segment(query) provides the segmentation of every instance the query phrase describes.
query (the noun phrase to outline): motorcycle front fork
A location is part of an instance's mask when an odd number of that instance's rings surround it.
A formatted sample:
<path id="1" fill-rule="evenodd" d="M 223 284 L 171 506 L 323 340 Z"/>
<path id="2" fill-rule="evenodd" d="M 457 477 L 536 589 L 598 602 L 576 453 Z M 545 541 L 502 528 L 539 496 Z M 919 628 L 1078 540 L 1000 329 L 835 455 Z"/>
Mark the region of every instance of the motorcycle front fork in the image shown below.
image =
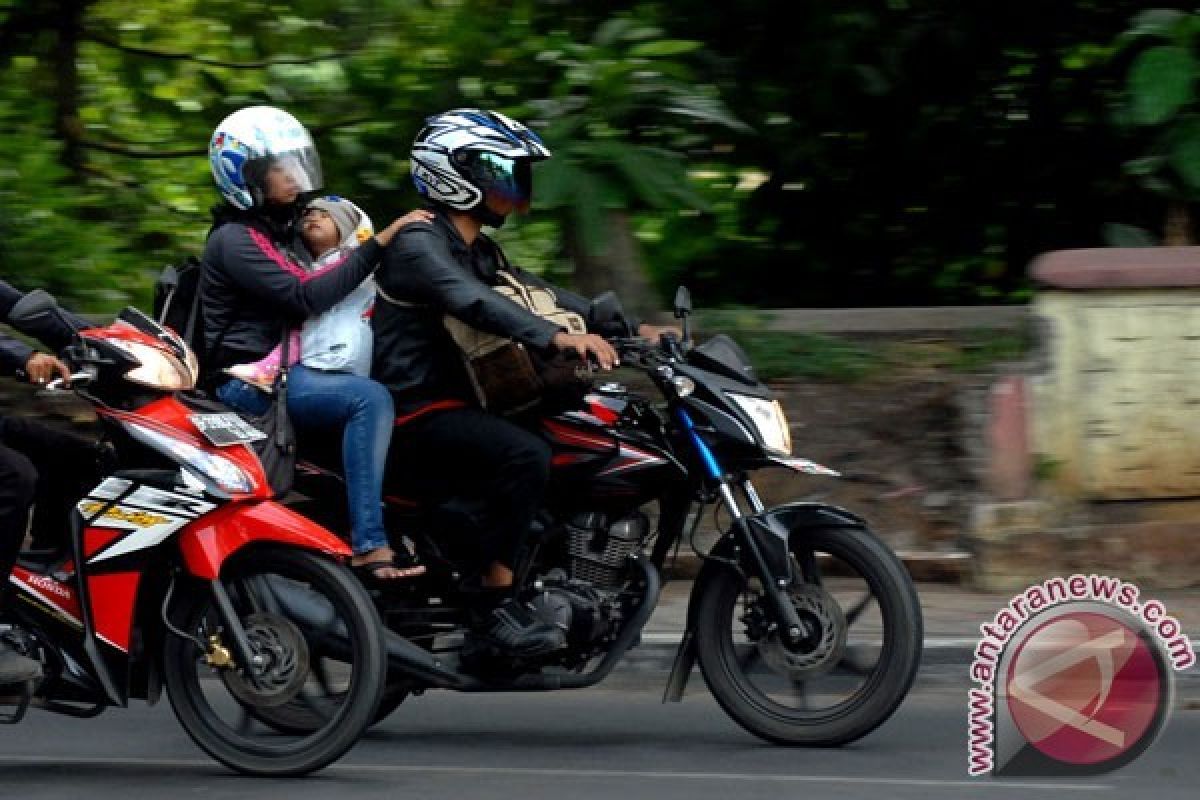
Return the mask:
<path id="1" fill-rule="evenodd" d="M 718 486 L 718 494 L 732 517 L 732 532 L 738 548 L 743 549 L 747 556 L 743 561 L 751 573 L 760 578 L 772 623 L 778 627 L 780 638 L 788 645 L 797 646 L 809 636 L 808 625 L 799 617 L 788 590 L 793 579 L 787 534 L 764 520 L 763 515 L 767 510 L 751 481 L 743 476 L 740 480 L 740 489 L 753 511 L 749 516 L 743 512 L 735 494 L 732 481 L 724 478 Z"/>

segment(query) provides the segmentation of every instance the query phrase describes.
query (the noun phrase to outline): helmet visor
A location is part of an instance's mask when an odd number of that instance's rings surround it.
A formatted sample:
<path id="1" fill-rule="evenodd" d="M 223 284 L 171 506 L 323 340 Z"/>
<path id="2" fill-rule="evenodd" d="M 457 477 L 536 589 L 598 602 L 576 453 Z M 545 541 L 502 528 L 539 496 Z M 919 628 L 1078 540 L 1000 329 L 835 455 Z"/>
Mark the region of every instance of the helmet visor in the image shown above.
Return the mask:
<path id="1" fill-rule="evenodd" d="M 309 146 L 267 155 L 249 160 L 243 170 L 247 183 L 256 189 L 260 190 L 268 201 L 279 202 L 294 202 L 299 196 L 319 191 L 323 186 L 323 178 L 320 160 L 315 147 Z"/>
<path id="2" fill-rule="evenodd" d="M 510 158 L 486 151 L 472 151 L 467 154 L 464 168 L 473 183 L 486 194 L 491 194 L 514 204 L 520 212 L 524 212 L 528 210 L 532 197 L 532 173 L 531 160 L 527 158 Z"/>

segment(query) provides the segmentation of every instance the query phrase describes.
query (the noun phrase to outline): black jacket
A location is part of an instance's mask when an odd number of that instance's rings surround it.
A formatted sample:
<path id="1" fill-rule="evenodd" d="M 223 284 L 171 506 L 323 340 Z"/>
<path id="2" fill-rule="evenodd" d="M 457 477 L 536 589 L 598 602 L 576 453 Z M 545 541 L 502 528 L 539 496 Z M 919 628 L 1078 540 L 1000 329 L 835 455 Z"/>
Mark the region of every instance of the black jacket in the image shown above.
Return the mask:
<path id="1" fill-rule="evenodd" d="M 462 364 L 462 356 L 442 323 L 447 313 L 478 329 L 511 338 L 537 351 L 546 351 L 560 327 L 524 309 L 493 290 L 502 259 L 497 246 L 482 234 L 469 247 L 444 211 L 436 210 L 434 222 L 411 224 L 401 229 L 384 253 L 382 265 L 375 277 L 380 293 L 372 320 L 374 335 L 373 377 L 392 390 L 399 414 L 409 413 L 431 402 L 452 399 L 473 402 L 474 396 Z M 539 277 L 515 267 L 506 267 L 527 284 L 553 288 L 560 306 L 589 318 L 591 303 L 574 293 L 549 285 Z M 617 329 L 600 333 L 621 333 Z"/>
<path id="2" fill-rule="evenodd" d="M 382 249 L 374 238 L 359 246 L 346 261 L 330 268 L 309 272 L 300 263 L 307 256 L 294 237 L 293 226 L 273 226 L 267 221 L 247 216 L 230 221 L 219 222 L 210 235 L 204 251 L 201 285 L 205 349 L 202 366 L 208 386 L 219 381 L 219 369 L 260 359 L 281 342 L 284 325 L 298 326 L 309 317 L 326 311 L 353 291 L 377 267 Z"/>
<path id="3" fill-rule="evenodd" d="M 24 367 L 34 351 L 27 344 L 0 333 L 0 369 L 7 374 L 11 374 Z M 0 321 L 7 323 L 9 314 L 14 305 L 20 300 L 23 294 L 6 282 L 0 280 Z"/>
<path id="4" fill-rule="evenodd" d="M 91 326 L 89 321 L 61 308 L 62 316 L 47 315 L 29 325 L 15 326 L 21 333 L 35 338 L 47 345 L 50 352 L 56 353 L 69 344 L 75 332 Z M 11 374 L 24 367 L 34 350 L 23 342 L 0 333 L 0 372 Z M 24 297 L 24 293 L 0 279 L 0 322 L 10 324 L 9 315 L 16 303 Z"/>

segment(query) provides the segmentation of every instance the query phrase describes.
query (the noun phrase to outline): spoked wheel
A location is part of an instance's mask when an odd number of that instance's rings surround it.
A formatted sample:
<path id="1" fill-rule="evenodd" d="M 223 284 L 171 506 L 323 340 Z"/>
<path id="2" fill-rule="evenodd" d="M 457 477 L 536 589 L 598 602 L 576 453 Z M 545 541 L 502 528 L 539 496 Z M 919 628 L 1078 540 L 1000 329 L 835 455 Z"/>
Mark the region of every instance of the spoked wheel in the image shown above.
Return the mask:
<path id="1" fill-rule="evenodd" d="M 324 767 L 345 753 L 373 721 L 385 686 L 386 658 L 378 615 L 365 591 L 345 567 L 312 552 L 273 548 L 250 551 L 227 564 L 220 578 L 243 628 L 252 653 L 252 665 L 239 663 L 238 651 L 217 610 L 212 593 L 201 586 L 171 612 L 186 637 L 169 634 L 164 645 L 164 682 L 177 718 L 198 745 L 220 762 L 243 773 L 274 776 L 300 775 Z M 286 731 L 262 721 L 292 705 L 312 709 L 311 725 Z"/>
<path id="2" fill-rule="evenodd" d="M 878 727 L 895 711 L 913 683 L 921 654 L 922 626 L 919 603 L 907 572 L 897 558 L 870 531 L 854 528 L 808 530 L 794 536 L 791 545 L 794 579 L 787 592 L 807 632 L 799 645 L 785 644 L 772 623 L 760 580 L 723 567 L 702 585 L 697 628 L 698 660 L 713 695 L 728 714 L 747 730 L 774 743 L 832 747 L 858 739 Z"/>

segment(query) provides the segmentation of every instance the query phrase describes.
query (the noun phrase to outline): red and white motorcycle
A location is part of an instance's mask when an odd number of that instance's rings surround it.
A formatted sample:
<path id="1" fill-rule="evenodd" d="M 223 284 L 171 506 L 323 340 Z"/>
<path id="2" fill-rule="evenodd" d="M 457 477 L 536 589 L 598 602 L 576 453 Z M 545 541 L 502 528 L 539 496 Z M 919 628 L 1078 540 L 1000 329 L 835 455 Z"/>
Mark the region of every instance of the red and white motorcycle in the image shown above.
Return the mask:
<path id="1" fill-rule="evenodd" d="M 377 611 L 345 563 L 351 551 L 335 534 L 278 504 L 252 443 L 262 435 L 223 407 L 190 393 L 198 376 L 196 358 L 179 336 L 135 309 L 127 309 L 109 326 L 79 330 L 61 356 L 72 369 L 71 389 L 92 403 L 120 465 L 75 506 L 66 552 L 22 553 L 11 577 L 10 596 L 0 613 L 0 638 L 43 664 L 44 677 L 0 701 L 11 708 L 4 721 L 18 722 L 30 707 L 85 718 L 137 698 L 154 704 L 164 687 L 179 721 L 196 743 L 214 758 L 239 772 L 272 776 L 304 774 L 328 765 L 349 749 L 373 719 L 386 682 L 387 658 Z M 9 320 L 23 328 L 51 319 L 71 324 L 48 293 L 27 294 L 12 310 Z M 318 725 L 288 735 L 272 724 L 276 710 L 297 705 L 319 708 Z"/>

